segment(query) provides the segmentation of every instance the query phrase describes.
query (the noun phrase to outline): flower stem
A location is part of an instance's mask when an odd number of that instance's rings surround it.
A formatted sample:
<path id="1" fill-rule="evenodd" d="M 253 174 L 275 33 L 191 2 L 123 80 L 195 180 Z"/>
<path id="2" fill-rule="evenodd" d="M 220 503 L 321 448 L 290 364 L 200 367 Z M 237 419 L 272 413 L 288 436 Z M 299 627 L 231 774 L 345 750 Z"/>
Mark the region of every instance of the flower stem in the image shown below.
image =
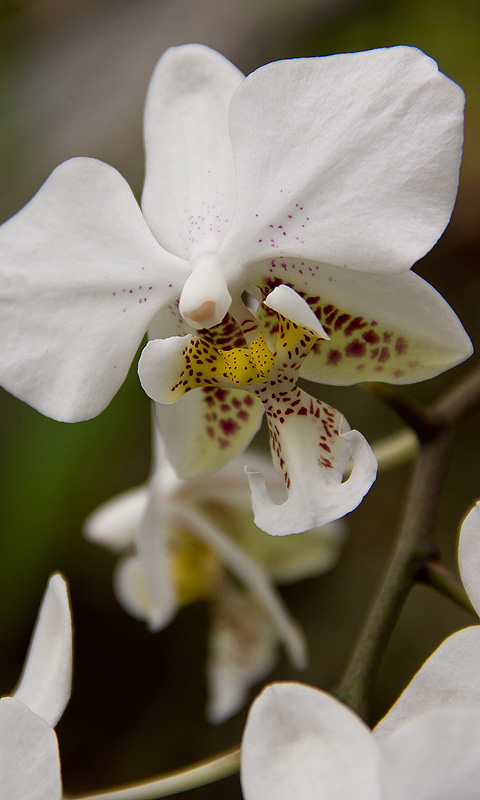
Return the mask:
<path id="1" fill-rule="evenodd" d="M 180 793 L 184 791 L 206 785 L 227 777 L 238 772 L 240 759 L 240 749 L 237 747 L 212 758 L 201 762 L 185 769 L 169 773 L 162 776 L 126 786 L 99 793 L 70 797 L 70 800 L 154 800 Z"/>
<path id="2" fill-rule="evenodd" d="M 390 386 L 386 390 L 374 388 L 375 394 L 379 394 L 411 424 L 419 439 L 419 452 L 414 467 L 403 516 L 392 558 L 340 684 L 335 694 L 364 718 L 368 718 L 368 699 L 384 652 L 404 604 L 413 585 L 427 577 L 431 583 L 459 601 L 461 597 L 453 582 L 432 567 L 439 558 L 434 538 L 434 528 L 446 469 L 457 426 L 480 407 L 480 368 L 477 367 L 431 406 L 424 408 Z"/>

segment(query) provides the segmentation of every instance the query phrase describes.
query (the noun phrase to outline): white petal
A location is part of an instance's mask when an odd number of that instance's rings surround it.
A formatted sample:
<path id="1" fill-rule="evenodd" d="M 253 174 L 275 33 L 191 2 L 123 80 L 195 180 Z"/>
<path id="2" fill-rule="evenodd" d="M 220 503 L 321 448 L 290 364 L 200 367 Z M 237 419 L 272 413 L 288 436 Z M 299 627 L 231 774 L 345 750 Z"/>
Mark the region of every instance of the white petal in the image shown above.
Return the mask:
<path id="1" fill-rule="evenodd" d="M 402 722 L 420 714 L 438 707 L 455 705 L 480 706 L 480 683 L 479 674 L 480 652 L 480 626 L 473 626 L 457 632 L 448 637 L 430 657 L 416 674 L 410 683 L 388 713 L 376 727 L 374 732 L 377 737 L 383 737 L 391 731 L 397 729 Z"/>
<path id="2" fill-rule="evenodd" d="M 16 699 L 2 698 L 0 702 L 0 793 L 3 800 L 60 800 L 62 794 L 59 756 L 57 738 L 51 726 Z"/>
<path id="3" fill-rule="evenodd" d="M 306 401 L 295 409 L 305 409 L 305 414 L 293 413 L 273 421 L 275 437 L 272 441 L 272 452 L 285 476 L 288 492 L 287 500 L 278 504 L 271 499 L 263 475 L 250 467 L 246 468 L 252 494 L 252 504 L 255 516 L 255 522 L 261 529 L 274 536 L 297 533 L 321 526 L 340 518 L 357 507 L 371 486 L 376 477 L 377 463 L 372 450 L 362 435 L 357 431 L 340 432 L 348 426 L 337 411 L 303 394 Z M 350 456 L 354 462 L 352 473 L 346 481 L 341 481 Z M 313 413 L 317 409 L 321 410 L 318 416 Z"/>
<path id="4" fill-rule="evenodd" d="M 114 552 L 120 553 L 134 544 L 135 535 L 146 507 L 148 499 L 148 486 L 140 486 L 122 493 L 99 506 L 86 520 L 84 524 L 84 535 L 88 540 L 105 546 Z"/>
<path id="5" fill-rule="evenodd" d="M 458 556 L 460 571 L 463 583 L 472 604 L 480 616 L 480 503 L 477 503 L 467 516 L 462 525 L 460 533 Z"/>
<path id="6" fill-rule="evenodd" d="M 146 176 L 142 202 L 144 214 L 154 234 L 166 248 L 185 258 L 198 251 L 215 250 L 231 219 L 235 197 L 235 179 L 227 116 L 231 95 L 244 76 L 226 59 L 206 46 L 194 44 L 169 49 L 160 59 L 151 80 L 146 103 L 145 118 Z"/>
<path id="7" fill-rule="evenodd" d="M 161 493 L 161 489 L 152 483 L 149 492 L 148 503 L 138 529 L 136 537 L 136 551 L 142 566 L 142 575 L 149 601 L 149 608 L 147 618 L 148 624 L 151 630 L 156 631 L 164 627 L 171 621 L 177 610 L 177 600 L 175 588 L 172 581 L 167 560 L 168 521 L 167 510 L 167 502 Z"/>
<path id="8" fill-rule="evenodd" d="M 237 589 L 233 585 L 223 587 L 212 610 L 211 628 L 209 638 L 208 671 L 209 698 L 206 715 L 211 723 L 221 724 L 238 711 L 246 701 L 250 687 L 265 677 L 274 668 L 278 655 L 278 641 L 271 623 L 249 594 Z"/>
<path id="9" fill-rule="evenodd" d="M 151 613 L 151 605 L 149 596 L 145 586 L 142 567 L 139 558 L 134 555 L 130 555 L 120 559 L 117 564 L 114 571 L 114 586 L 115 594 L 120 604 L 126 612 L 136 619 L 146 621 Z"/>
<path id="10" fill-rule="evenodd" d="M 435 709 L 419 716 L 401 726 L 383 742 L 382 779 L 386 800 L 474 800 L 478 800 L 480 781 L 480 708 L 453 707 Z"/>
<path id="11" fill-rule="evenodd" d="M 93 159 L 69 160 L 58 167 L 28 205 L 0 228 L 0 333 L 3 357 L 0 369 L 0 379 L 6 388 L 47 415 L 67 421 L 75 421 L 95 416 L 107 405 L 121 384 L 150 321 L 158 310 L 177 298 L 188 272 L 186 264 L 161 248 L 153 237 L 127 184 L 114 169 Z"/>
<path id="12" fill-rule="evenodd" d="M 379 752 L 370 731 L 353 712 L 329 695 L 301 684 L 277 684 L 269 687 L 257 698 L 250 711 L 242 743 L 241 766 L 241 780 L 245 800 L 359 800 L 380 800 L 379 769 Z"/>
<path id="13" fill-rule="evenodd" d="M 54 574 L 50 579 L 42 602 L 22 674 L 13 696 L 46 721 L 50 726 L 54 727 L 62 715 L 70 697 L 72 668 L 72 634 L 71 619 L 66 581 L 58 574 Z"/>
<path id="14" fill-rule="evenodd" d="M 325 339 L 329 338 L 309 305 L 300 295 L 287 285 L 281 284 L 274 289 L 267 297 L 264 302 L 266 306 L 274 310 L 299 326 L 310 329 L 317 333 L 320 338 Z"/>
<path id="15" fill-rule="evenodd" d="M 305 637 L 302 630 L 292 617 L 281 598 L 270 582 L 265 572 L 250 555 L 241 548 L 221 529 L 211 522 L 207 515 L 199 509 L 192 511 L 183 504 L 175 507 L 175 519 L 178 524 L 188 530 L 217 554 L 219 558 L 232 574 L 252 595 L 271 621 L 279 640 L 283 645 L 292 664 L 298 669 L 305 669 L 308 661 Z"/>
<path id="16" fill-rule="evenodd" d="M 285 60 L 266 65 L 247 77 L 235 92 L 230 105 L 230 127 L 237 174 L 238 201 L 234 219 L 220 253 L 227 262 L 237 261 L 240 252 L 243 263 L 274 255 L 288 255 L 319 259 L 323 262 L 368 271 L 396 271 L 408 268 L 432 247 L 449 221 L 456 194 L 463 136 L 463 91 L 438 71 L 436 63 L 415 48 L 403 46 L 317 58 Z"/>

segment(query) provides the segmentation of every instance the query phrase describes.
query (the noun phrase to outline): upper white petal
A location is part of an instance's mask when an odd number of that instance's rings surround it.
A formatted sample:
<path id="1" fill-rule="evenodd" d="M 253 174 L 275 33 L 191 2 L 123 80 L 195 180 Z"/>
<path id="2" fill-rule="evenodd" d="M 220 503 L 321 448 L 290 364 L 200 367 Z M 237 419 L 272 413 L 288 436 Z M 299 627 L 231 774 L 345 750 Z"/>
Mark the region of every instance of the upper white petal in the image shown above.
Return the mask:
<path id="1" fill-rule="evenodd" d="M 204 45 L 193 44 L 169 49 L 161 58 L 153 74 L 148 92 L 145 111 L 146 178 L 142 200 L 142 207 L 146 218 L 157 239 L 171 251 L 185 258 L 199 251 L 216 249 L 230 222 L 235 198 L 235 185 L 233 161 L 228 126 L 228 108 L 232 94 L 244 77 L 227 59 Z"/>
<path id="2" fill-rule="evenodd" d="M 150 321 L 158 310 L 177 298 L 188 272 L 185 262 L 164 251 L 153 237 L 127 184 L 116 170 L 94 159 L 78 158 L 62 163 L 26 207 L 0 228 L 0 334 L 2 345 L 0 380 L 7 389 L 47 415 L 67 421 L 86 419 L 98 414 L 109 402 L 121 384 Z"/>
<path id="3" fill-rule="evenodd" d="M 408 268 L 432 247 L 449 221 L 456 195 L 463 137 L 463 115 L 464 97 L 462 90 L 438 71 L 436 63 L 415 48 L 404 46 L 315 58 L 285 60 L 266 65 L 247 77 L 235 92 L 230 105 L 230 128 L 236 168 L 238 197 L 234 220 L 221 249 L 222 258 L 238 264 L 239 252 L 243 263 L 270 256 L 288 255 L 318 259 L 326 263 L 368 271 L 394 271 Z"/>
<path id="4" fill-rule="evenodd" d="M 57 738 L 51 726 L 42 718 L 36 715 L 19 700 L 7 697 L 0 699 L 0 793 L 3 800 L 60 800 L 62 794 L 59 756 Z"/>
<path id="5" fill-rule="evenodd" d="M 460 534 L 458 556 L 460 570 L 463 583 L 472 604 L 480 616 L 480 500 L 466 517 L 461 528 Z"/>
<path id="6" fill-rule="evenodd" d="M 49 581 L 39 613 L 21 678 L 13 694 L 15 698 L 23 703 L 37 715 L 43 718 L 53 728 L 62 715 L 70 697 L 72 668 L 72 633 L 70 609 L 66 581 L 58 574 L 54 574 Z"/>
<path id="7" fill-rule="evenodd" d="M 269 687 L 257 698 L 250 711 L 242 743 L 241 766 L 241 780 L 245 800 L 359 800 L 380 800 L 379 749 L 369 730 L 355 714 L 334 698 L 313 688 L 298 684 L 276 684 Z"/>

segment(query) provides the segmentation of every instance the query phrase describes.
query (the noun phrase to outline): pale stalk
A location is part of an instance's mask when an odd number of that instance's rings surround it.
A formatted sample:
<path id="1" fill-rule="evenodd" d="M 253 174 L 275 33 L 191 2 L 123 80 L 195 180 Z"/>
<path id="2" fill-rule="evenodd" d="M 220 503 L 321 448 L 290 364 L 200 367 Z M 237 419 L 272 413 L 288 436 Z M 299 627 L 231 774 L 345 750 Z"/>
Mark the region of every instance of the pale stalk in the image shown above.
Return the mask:
<path id="1" fill-rule="evenodd" d="M 156 800 L 215 782 L 238 772 L 240 761 L 240 748 L 235 748 L 211 759 L 206 760 L 187 768 L 169 773 L 159 777 L 149 779 L 138 783 L 111 789 L 104 792 L 91 794 L 65 797 L 65 800 Z"/>

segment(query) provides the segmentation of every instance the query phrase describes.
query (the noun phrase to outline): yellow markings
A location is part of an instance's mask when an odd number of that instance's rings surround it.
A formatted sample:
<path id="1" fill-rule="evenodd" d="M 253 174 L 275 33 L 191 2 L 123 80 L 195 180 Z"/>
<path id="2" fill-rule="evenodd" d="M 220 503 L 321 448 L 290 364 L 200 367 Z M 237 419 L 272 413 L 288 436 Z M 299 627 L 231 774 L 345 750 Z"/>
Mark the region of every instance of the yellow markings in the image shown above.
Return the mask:
<path id="1" fill-rule="evenodd" d="M 318 334 L 312 330 L 296 324 L 286 318 L 282 315 L 277 313 L 279 327 L 277 337 L 277 353 L 282 349 L 288 351 L 289 359 L 296 361 L 303 360 L 310 351 L 317 340 L 320 338 Z"/>
<path id="2" fill-rule="evenodd" d="M 222 573 L 222 568 L 217 556 L 201 542 L 183 531 L 177 531 L 171 544 L 169 564 L 173 580 L 177 590 L 180 605 L 185 605 L 199 600 L 212 598 L 215 594 L 215 590 Z"/>
<path id="3" fill-rule="evenodd" d="M 274 357 L 266 344 L 262 332 L 257 339 L 252 343 L 249 349 L 243 348 L 234 348 L 231 350 L 225 350 L 219 351 L 223 356 L 226 368 L 225 371 L 229 379 L 238 386 L 265 380 L 273 369 L 274 361 Z"/>

